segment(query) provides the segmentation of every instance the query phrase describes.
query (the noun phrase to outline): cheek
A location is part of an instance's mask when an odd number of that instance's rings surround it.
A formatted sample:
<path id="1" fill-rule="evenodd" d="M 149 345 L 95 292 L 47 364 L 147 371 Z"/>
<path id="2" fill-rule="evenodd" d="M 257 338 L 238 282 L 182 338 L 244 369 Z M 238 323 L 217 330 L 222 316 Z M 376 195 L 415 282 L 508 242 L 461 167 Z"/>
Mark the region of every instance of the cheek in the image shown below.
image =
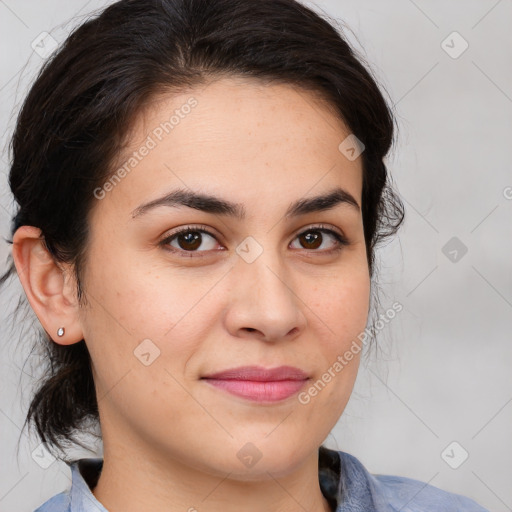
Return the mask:
<path id="1" fill-rule="evenodd" d="M 101 326 L 122 331 L 128 335 L 132 334 L 134 338 L 151 338 L 160 339 L 182 319 L 193 307 L 193 303 L 202 292 L 196 288 L 199 281 L 195 281 L 195 288 L 190 289 L 190 278 L 184 273 L 175 272 L 161 264 L 156 264 L 148 257 L 141 253 L 120 246 L 119 250 L 111 250 L 107 258 L 98 248 L 91 259 L 102 264 L 96 264 L 90 273 L 90 278 L 87 283 L 88 292 L 93 296 L 92 304 L 95 318 L 104 320 Z M 208 283 L 205 281 L 203 295 L 207 290 Z"/>
<path id="2" fill-rule="evenodd" d="M 329 279 L 325 279 L 322 287 L 318 287 L 311 295 L 310 299 L 319 318 L 325 323 L 326 335 L 325 339 L 332 343 L 334 348 L 339 348 L 359 335 L 365 329 L 368 317 L 370 298 L 370 282 L 367 272 L 354 270 Z"/>
<path id="3" fill-rule="evenodd" d="M 315 291 L 314 301 L 315 305 L 314 311 L 317 316 L 315 323 L 317 332 L 318 350 L 316 354 L 318 373 L 315 378 L 321 380 L 312 392 L 314 397 L 318 391 L 318 403 L 330 403 L 328 414 L 334 417 L 342 412 L 349 398 L 357 373 L 361 354 L 364 349 L 364 345 L 361 341 L 367 324 L 370 295 L 370 280 L 363 268 L 361 272 L 354 272 L 344 278 L 329 280 L 329 285 Z"/>
<path id="4" fill-rule="evenodd" d="M 98 375 L 98 383 L 108 389 L 128 371 L 138 371 L 143 367 L 139 355 L 150 353 L 144 358 L 157 361 L 170 368 L 181 368 L 197 347 L 198 340 L 207 337 L 209 325 L 197 319 L 214 317 L 211 303 L 202 300 L 215 283 L 215 279 L 211 276 L 193 280 L 193 286 L 187 272 L 171 271 L 168 267 L 143 265 L 141 256 L 129 258 L 120 250 L 106 258 L 95 257 L 92 261 L 101 261 L 102 265 L 92 266 L 86 285 L 86 292 L 91 307 L 85 313 L 83 323 L 84 336 Z"/>

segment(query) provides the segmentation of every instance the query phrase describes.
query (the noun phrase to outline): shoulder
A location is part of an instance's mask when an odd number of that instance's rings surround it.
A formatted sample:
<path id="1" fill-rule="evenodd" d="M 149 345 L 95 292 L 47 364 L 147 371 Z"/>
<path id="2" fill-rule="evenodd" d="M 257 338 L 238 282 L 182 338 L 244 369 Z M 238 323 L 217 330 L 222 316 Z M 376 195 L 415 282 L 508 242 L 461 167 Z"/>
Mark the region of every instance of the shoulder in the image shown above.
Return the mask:
<path id="1" fill-rule="evenodd" d="M 105 508 L 98 502 L 92 493 L 91 489 L 96 485 L 102 466 L 102 459 L 96 458 L 84 458 L 68 463 L 71 471 L 71 485 L 69 489 L 54 496 L 39 507 L 33 512 L 80 512 L 84 511 L 107 512 Z"/>
<path id="2" fill-rule="evenodd" d="M 37 508 L 34 512 L 69 512 L 70 508 L 70 499 L 69 492 L 63 492 L 54 496 Z"/>
<path id="3" fill-rule="evenodd" d="M 360 487 L 363 481 L 367 491 L 371 497 L 376 512 L 386 511 L 417 512 L 425 512 L 435 510 L 449 510 L 453 512 L 489 512 L 484 508 L 471 499 L 464 496 L 446 491 L 421 481 L 405 477 L 388 475 L 370 474 L 358 459 L 347 453 L 338 451 L 343 468 L 346 473 L 344 485 L 345 490 L 350 494 L 350 488 L 354 486 Z"/>
<path id="4" fill-rule="evenodd" d="M 487 510 L 471 499 L 462 495 L 449 492 L 423 482 L 405 477 L 386 475 L 372 475 L 379 484 L 381 499 L 395 505 L 400 505 L 399 509 L 403 512 L 413 512 L 436 510 L 443 510 L 471 512 L 488 512 Z"/>

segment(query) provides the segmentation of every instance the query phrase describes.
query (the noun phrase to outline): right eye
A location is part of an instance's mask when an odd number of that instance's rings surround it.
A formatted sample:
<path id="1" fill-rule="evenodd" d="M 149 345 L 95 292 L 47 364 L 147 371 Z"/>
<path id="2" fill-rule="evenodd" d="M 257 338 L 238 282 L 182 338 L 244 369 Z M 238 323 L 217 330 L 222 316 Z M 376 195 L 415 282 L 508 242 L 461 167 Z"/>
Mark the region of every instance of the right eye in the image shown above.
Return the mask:
<path id="1" fill-rule="evenodd" d="M 204 240 L 205 234 L 207 238 L 216 240 L 215 236 L 203 226 L 198 227 L 192 226 L 186 226 L 175 231 L 165 237 L 159 244 L 171 252 L 176 253 L 180 253 L 181 256 L 192 257 L 192 253 L 197 252 L 207 252 L 214 249 L 215 245 L 212 240 Z M 198 250 L 204 243 L 207 246 L 205 250 Z"/>

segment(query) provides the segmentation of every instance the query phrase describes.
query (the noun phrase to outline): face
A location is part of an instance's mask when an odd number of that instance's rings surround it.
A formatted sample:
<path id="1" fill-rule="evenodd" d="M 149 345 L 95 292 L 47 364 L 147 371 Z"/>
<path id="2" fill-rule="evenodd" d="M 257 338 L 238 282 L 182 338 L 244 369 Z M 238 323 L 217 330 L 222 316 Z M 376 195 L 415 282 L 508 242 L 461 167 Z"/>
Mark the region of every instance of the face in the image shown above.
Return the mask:
<path id="1" fill-rule="evenodd" d="M 83 284 L 89 305 L 81 311 L 80 324 L 92 359 L 105 451 L 115 446 L 161 461 L 174 460 L 213 474 L 249 479 L 266 474 L 283 475 L 299 466 L 325 440 L 347 404 L 357 374 L 359 351 L 352 350 L 352 361 L 339 362 L 366 326 L 370 288 L 361 211 L 362 159 L 348 160 L 337 147 L 351 133 L 327 106 L 310 93 L 287 85 L 266 85 L 246 79 L 224 78 L 183 94 L 161 97 L 136 120 L 125 155 L 116 163 L 117 176 L 96 193 L 98 199 L 90 213 L 91 235 Z M 220 372 L 248 365 L 270 369 L 287 365 L 303 371 L 303 378 L 284 373 L 262 377 L 268 382 L 254 382 L 255 376 L 249 373 L 248 381 L 204 378 Z M 333 194 L 329 200 L 316 204 L 311 198 Z M 250 457 L 262 457 L 254 464 L 244 462 Z"/>

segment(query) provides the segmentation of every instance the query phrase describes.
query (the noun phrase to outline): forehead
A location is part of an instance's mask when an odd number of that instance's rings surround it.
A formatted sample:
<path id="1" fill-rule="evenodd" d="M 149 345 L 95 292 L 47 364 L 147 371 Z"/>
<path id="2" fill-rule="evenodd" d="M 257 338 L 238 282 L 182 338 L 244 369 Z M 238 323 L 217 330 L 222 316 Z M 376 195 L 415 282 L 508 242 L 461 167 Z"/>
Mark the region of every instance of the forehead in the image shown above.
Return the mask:
<path id="1" fill-rule="evenodd" d="M 112 167 L 114 174 L 121 169 L 122 179 L 116 179 L 106 196 L 107 202 L 114 199 L 119 208 L 136 208 L 140 202 L 149 200 L 175 187 L 206 191 L 224 197 L 246 197 L 248 201 L 287 203 L 309 193 L 315 194 L 341 185 L 361 203 L 362 169 L 361 158 L 351 161 L 340 152 L 339 145 L 351 132 L 335 112 L 332 106 L 313 93 L 289 84 L 264 82 L 248 78 L 230 77 L 216 80 L 179 93 L 158 95 L 136 118 L 128 137 L 126 146 Z"/>

